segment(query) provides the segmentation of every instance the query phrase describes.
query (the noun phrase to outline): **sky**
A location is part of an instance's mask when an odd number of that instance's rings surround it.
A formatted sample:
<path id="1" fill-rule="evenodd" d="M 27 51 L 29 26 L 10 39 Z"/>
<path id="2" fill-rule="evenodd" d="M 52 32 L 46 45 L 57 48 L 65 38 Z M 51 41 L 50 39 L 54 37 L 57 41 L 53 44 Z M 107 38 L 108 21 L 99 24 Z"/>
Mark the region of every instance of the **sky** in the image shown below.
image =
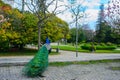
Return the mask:
<path id="1" fill-rule="evenodd" d="M 99 9 L 100 11 L 99 6 L 102 4 L 104 4 L 105 8 L 107 6 L 108 0 L 87 0 L 83 2 L 82 6 L 85 7 L 86 7 L 85 12 L 84 13 L 88 16 L 84 18 L 81 18 L 80 24 L 83 25 L 81 24 L 86 24 L 86 23 L 90 25 L 90 29 L 96 30 L 95 29 L 96 22 L 98 18 Z M 62 14 L 57 15 L 57 16 L 66 21 L 69 23 L 73 20 L 71 16 L 73 15 L 68 11 L 69 12 L 66 12 Z M 64 3 L 62 4 L 68 4 L 68 2 L 64 0 Z M 77 4 L 78 3 L 80 2 L 78 1 L 82 1 L 82 0 L 78 0 Z M 73 27 L 75 26 L 70 26 L 70 28 Z"/>
<path id="2" fill-rule="evenodd" d="M 76 5 L 81 4 L 82 1 L 83 3 L 82 2 L 82 7 L 84 7 L 84 9 L 83 9 L 86 16 L 86 17 L 80 19 L 79 21 L 80 25 L 87 24 L 85 23 L 89 24 L 91 29 L 95 30 L 96 20 L 97 22 L 98 17 L 99 9 L 100 11 L 99 6 L 102 4 L 104 4 L 105 8 L 107 6 L 108 0 L 75 0 L 78 1 L 74 4 Z M 69 24 L 69 23 L 73 22 L 73 15 L 70 10 L 68 10 L 62 13 L 57 15 L 58 17 L 65 21 Z M 58 6 L 65 5 L 70 5 L 70 1 L 75 1 L 73 0 L 61 0 L 58 2 Z M 49 11 L 55 10 L 54 9 L 54 5 L 52 5 L 49 7 Z M 61 11 L 66 9 L 66 8 L 62 6 L 63 7 L 61 7 L 56 10 L 61 10 Z M 16 3 L 20 3 L 18 2 L 22 0 L 15 0 Z M 71 26 L 69 27 L 71 28 L 75 26 L 73 25 Z M 16 7 L 20 6 L 19 4 L 18 6 L 15 4 Z M 27 9 L 27 7 L 24 8 Z"/>

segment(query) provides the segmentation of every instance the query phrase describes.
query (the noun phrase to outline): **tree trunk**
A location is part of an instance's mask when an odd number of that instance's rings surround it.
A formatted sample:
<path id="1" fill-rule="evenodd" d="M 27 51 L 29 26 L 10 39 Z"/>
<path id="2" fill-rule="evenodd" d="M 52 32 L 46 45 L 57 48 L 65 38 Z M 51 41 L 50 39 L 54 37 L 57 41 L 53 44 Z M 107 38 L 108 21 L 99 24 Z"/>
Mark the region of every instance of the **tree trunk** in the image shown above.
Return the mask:
<path id="1" fill-rule="evenodd" d="M 26 1 L 22 0 L 22 14 L 24 11 L 24 5 L 25 7 L 24 2 Z"/>
<path id="2" fill-rule="evenodd" d="M 22 50 L 24 46 L 24 44 L 20 44 L 20 45 L 19 49 Z"/>
<path id="3" fill-rule="evenodd" d="M 39 21 L 38 23 L 38 51 L 40 49 L 41 45 L 41 29 Z"/>

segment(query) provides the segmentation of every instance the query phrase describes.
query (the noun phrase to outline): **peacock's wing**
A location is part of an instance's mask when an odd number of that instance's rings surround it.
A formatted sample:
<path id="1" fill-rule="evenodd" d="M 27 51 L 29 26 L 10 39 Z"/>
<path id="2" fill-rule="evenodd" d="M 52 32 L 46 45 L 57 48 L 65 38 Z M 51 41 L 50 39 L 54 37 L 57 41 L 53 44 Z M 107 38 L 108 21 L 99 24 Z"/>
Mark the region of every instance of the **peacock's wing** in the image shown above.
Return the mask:
<path id="1" fill-rule="evenodd" d="M 33 77 L 40 75 L 45 71 L 48 66 L 48 51 L 45 45 L 43 45 L 38 52 L 31 61 L 27 63 L 23 69 L 23 73 L 28 76 Z"/>

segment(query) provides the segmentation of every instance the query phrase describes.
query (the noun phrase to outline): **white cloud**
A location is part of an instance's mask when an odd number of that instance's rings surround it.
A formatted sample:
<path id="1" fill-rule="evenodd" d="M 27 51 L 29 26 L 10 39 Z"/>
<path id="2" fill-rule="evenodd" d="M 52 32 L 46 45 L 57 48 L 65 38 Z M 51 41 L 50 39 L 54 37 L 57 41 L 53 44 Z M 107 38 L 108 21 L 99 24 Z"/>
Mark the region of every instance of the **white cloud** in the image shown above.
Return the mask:
<path id="1" fill-rule="evenodd" d="M 89 21 L 87 22 L 92 21 L 96 20 L 94 21 L 96 21 L 98 16 L 98 11 L 99 13 L 98 9 L 94 9 L 94 6 L 99 6 L 100 4 L 99 5 L 100 0 L 97 0 L 93 1 L 95 0 L 90 1 L 92 0 L 84 2 L 83 6 L 87 6 L 88 7 L 86 11 L 84 12 L 88 15 L 87 16 L 85 19 L 84 17 L 84 21 Z M 72 14 L 68 11 L 67 11 L 63 13 L 58 15 L 57 16 L 62 19 L 68 22 L 68 23 L 72 21 Z M 58 4 L 60 5 L 64 5 L 64 4 L 68 5 L 68 2 L 65 0 L 63 0 L 65 1 Z M 64 10 L 66 8 L 62 7 L 58 9 Z"/>
<path id="2" fill-rule="evenodd" d="M 101 0 L 85 0 L 84 4 L 81 5 L 87 7 L 86 12 L 85 10 L 85 15 L 86 13 L 87 17 L 81 18 L 80 23 L 82 24 L 87 23 L 91 23 L 92 21 L 92 25 L 90 24 L 93 28 L 93 23 L 95 23 L 97 21 L 99 12 L 99 7 L 101 4 Z M 72 12 L 71 14 L 69 10 L 68 10 L 62 13 L 57 15 L 58 17 L 65 21 L 69 23 L 73 21 L 72 14 Z M 58 6 L 63 5 L 69 5 L 68 0 L 64 0 L 64 1 L 58 3 Z M 66 7 L 62 7 L 56 10 L 61 10 L 61 11 L 66 9 L 64 8 Z M 107 7 L 109 5 L 106 4 L 104 4 L 105 10 Z M 82 0 L 81 1 L 79 0 L 78 0 L 80 4 L 80 2 L 82 1 L 84 0 Z M 52 5 L 51 8 L 53 8 Z M 106 14 L 106 9 L 105 11 Z"/>
<path id="3" fill-rule="evenodd" d="M 89 20 L 87 21 L 96 21 L 98 17 L 99 10 L 95 9 L 88 9 L 87 11 L 86 9 L 86 14 L 89 15 L 87 19 Z"/>
<path id="4" fill-rule="evenodd" d="M 63 20 L 69 23 L 70 22 L 72 21 L 72 14 L 71 13 L 67 11 L 68 12 L 66 12 L 62 14 L 58 14 L 57 16 Z"/>
<path id="5" fill-rule="evenodd" d="M 85 1 L 83 5 L 84 6 L 86 6 L 90 9 L 94 7 L 95 6 L 99 6 L 100 5 L 99 1 L 100 3 L 100 0 L 91 0 L 89 1 Z"/>

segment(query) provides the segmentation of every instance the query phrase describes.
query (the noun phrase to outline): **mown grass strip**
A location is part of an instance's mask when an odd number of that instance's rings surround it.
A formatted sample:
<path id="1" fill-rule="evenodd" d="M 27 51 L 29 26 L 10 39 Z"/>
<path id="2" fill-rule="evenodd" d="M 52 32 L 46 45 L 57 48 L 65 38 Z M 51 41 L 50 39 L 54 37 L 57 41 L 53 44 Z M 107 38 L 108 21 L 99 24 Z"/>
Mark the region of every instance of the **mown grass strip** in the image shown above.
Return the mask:
<path id="1" fill-rule="evenodd" d="M 64 45 L 60 45 L 59 48 L 61 50 L 72 51 L 76 51 L 76 47 L 74 46 Z M 120 54 L 120 50 L 96 50 L 95 53 L 116 53 Z M 91 51 L 87 50 L 81 49 L 81 47 L 78 47 L 78 51 L 80 52 L 84 52 L 91 53 Z M 54 49 L 58 48 L 58 46 L 52 46 L 53 50 Z"/>
<path id="2" fill-rule="evenodd" d="M 85 65 L 92 64 L 105 63 L 116 62 L 120 62 L 120 59 L 114 59 L 110 60 L 102 60 L 88 61 L 81 61 L 67 62 L 50 62 L 49 65 L 51 66 L 55 66 L 59 67 L 60 66 L 61 67 L 62 66 L 75 65 L 81 65 L 79 64 Z"/>
<path id="3" fill-rule="evenodd" d="M 111 70 L 120 70 L 120 66 L 116 67 L 110 67 Z"/>
<path id="4" fill-rule="evenodd" d="M 34 56 L 37 52 L 39 50 L 33 49 L 24 49 L 22 50 L 10 51 L 2 52 L 1 50 L 0 55 L 0 57 L 5 56 Z M 49 54 L 52 55 L 58 55 L 60 53 L 55 52 L 57 51 L 53 51 Z"/>

